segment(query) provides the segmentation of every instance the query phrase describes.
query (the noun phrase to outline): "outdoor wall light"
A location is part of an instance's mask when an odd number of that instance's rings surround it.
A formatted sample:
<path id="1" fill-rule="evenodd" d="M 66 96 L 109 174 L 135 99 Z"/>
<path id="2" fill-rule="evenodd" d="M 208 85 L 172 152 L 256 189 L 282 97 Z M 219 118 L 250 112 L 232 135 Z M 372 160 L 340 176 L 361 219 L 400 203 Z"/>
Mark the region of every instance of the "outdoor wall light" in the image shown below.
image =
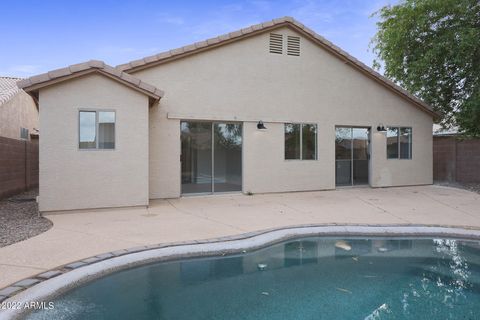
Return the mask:
<path id="1" fill-rule="evenodd" d="M 387 130 L 383 125 L 379 125 L 378 127 L 377 125 L 377 131 L 380 132 L 386 132 Z"/>
<path id="2" fill-rule="evenodd" d="M 263 121 L 259 121 L 257 125 L 257 129 L 262 130 L 263 130 L 267 129 L 264 124 Z"/>

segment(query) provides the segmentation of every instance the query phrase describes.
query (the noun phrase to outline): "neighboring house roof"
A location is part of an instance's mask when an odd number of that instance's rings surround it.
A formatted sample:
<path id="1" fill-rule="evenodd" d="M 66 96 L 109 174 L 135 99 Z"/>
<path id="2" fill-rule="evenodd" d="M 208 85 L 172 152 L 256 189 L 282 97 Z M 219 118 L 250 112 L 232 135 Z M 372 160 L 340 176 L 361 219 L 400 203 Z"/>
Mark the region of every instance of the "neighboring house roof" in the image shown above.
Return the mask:
<path id="1" fill-rule="evenodd" d="M 2 105 L 8 101 L 21 91 L 21 89 L 17 86 L 17 82 L 22 79 L 20 78 L 8 77 L 0 77 L 0 105 Z"/>
<path id="2" fill-rule="evenodd" d="M 452 136 L 459 135 L 459 128 L 455 126 L 451 128 L 447 129 L 444 129 L 441 125 L 437 124 L 434 124 L 433 127 L 433 135 L 436 136 Z"/>
<path id="3" fill-rule="evenodd" d="M 283 17 L 266 22 L 254 25 L 243 29 L 182 47 L 150 56 L 124 64 L 118 65 L 116 69 L 129 73 L 154 66 L 194 54 L 239 40 L 282 27 L 289 27 L 304 35 L 309 39 L 316 43 L 348 64 L 365 74 L 412 103 L 418 108 L 436 118 L 441 116 L 427 104 L 390 80 L 381 75 L 377 72 L 315 32 L 302 24 L 291 17 Z"/>
<path id="4" fill-rule="evenodd" d="M 164 92 L 151 85 L 146 83 L 135 77 L 119 70 L 106 64 L 102 61 L 95 60 L 91 60 L 86 62 L 73 65 L 64 68 L 58 69 L 45 73 L 21 80 L 18 84 L 19 87 L 30 93 L 35 93 L 41 88 L 92 73 L 98 73 L 108 77 L 146 95 L 156 101 L 163 97 Z"/>

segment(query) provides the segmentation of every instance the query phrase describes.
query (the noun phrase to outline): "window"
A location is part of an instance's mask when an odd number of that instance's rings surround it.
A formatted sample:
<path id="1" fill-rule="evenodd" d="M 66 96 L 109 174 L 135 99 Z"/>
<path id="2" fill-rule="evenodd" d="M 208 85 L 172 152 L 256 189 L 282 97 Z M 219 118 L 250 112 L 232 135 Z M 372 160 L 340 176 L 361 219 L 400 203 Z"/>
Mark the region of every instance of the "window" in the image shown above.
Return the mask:
<path id="1" fill-rule="evenodd" d="M 305 160 L 315 160 L 316 158 L 316 138 L 317 140 L 316 131 L 316 125 L 312 124 L 302 124 L 302 159 Z"/>
<path id="2" fill-rule="evenodd" d="M 390 159 L 397 159 L 398 157 L 398 148 L 399 150 L 398 143 L 398 128 L 387 128 L 387 158 Z"/>
<path id="3" fill-rule="evenodd" d="M 79 149 L 115 149 L 115 112 L 111 111 L 79 111 Z"/>
<path id="4" fill-rule="evenodd" d="M 408 127 L 388 127 L 387 130 L 387 159 L 412 159 L 412 128 Z"/>
<path id="5" fill-rule="evenodd" d="M 96 149 L 96 111 L 80 111 L 79 118 L 80 119 L 79 123 L 80 127 L 79 146 L 80 149 Z"/>
<path id="6" fill-rule="evenodd" d="M 23 139 L 27 139 L 28 141 L 29 131 L 28 129 L 22 127 L 21 129 L 20 127 L 20 138 Z"/>
<path id="7" fill-rule="evenodd" d="M 115 112 L 98 112 L 98 149 L 115 149 Z"/>
<path id="8" fill-rule="evenodd" d="M 316 160 L 317 156 L 317 124 L 301 124 L 285 123 L 285 160 L 292 160 L 296 159 L 301 160 Z"/>
<path id="9" fill-rule="evenodd" d="M 400 159 L 412 159 L 412 129 L 407 127 L 403 128 L 400 128 L 399 142 L 400 152 Z"/>

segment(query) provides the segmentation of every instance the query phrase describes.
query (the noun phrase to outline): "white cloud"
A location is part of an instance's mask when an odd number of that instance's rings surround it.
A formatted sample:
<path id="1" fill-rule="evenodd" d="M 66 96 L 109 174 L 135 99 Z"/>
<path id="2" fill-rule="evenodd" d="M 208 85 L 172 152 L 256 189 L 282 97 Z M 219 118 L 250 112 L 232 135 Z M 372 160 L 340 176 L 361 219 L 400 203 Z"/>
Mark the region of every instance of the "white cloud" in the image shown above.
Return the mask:
<path id="1" fill-rule="evenodd" d="M 173 25 L 178 26 L 184 25 L 185 23 L 185 19 L 179 16 L 177 16 L 167 13 L 161 13 L 158 18 L 159 22 Z"/>
<path id="2" fill-rule="evenodd" d="M 372 13 L 379 10 L 383 6 L 396 2 L 396 0 L 378 0 L 370 1 L 352 0 L 339 2 L 332 0 L 295 0 L 291 8 L 291 15 L 343 49 L 368 65 L 372 65 L 374 55 L 368 51 L 368 46 L 376 31 L 375 23 L 376 19 L 370 17 Z"/>
<path id="3" fill-rule="evenodd" d="M 239 4 L 231 4 L 220 7 L 213 11 L 204 14 L 205 18 L 202 22 L 194 24 L 189 27 L 189 32 L 200 37 L 210 37 L 219 35 L 228 32 L 236 31 L 238 29 L 252 25 L 262 21 L 261 15 L 259 13 L 258 6 L 263 4 L 250 2 L 248 6 L 246 6 Z"/>
<path id="4" fill-rule="evenodd" d="M 258 10 L 263 11 L 270 11 L 272 8 L 272 2 L 267 0 L 250 0 L 252 1 L 248 1 L 248 4 L 254 7 Z"/>
<path id="5" fill-rule="evenodd" d="M 328 5 L 328 3 L 324 1 L 320 2 L 312 0 L 308 0 L 306 1 L 297 1 L 292 11 L 292 16 L 303 23 L 308 25 L 322 23 L 330 23 L 334 21 L 335 16 L 339 14 L 341 10 L 341 6 L 337 4 L 337 5 L 332 7 Z"/>

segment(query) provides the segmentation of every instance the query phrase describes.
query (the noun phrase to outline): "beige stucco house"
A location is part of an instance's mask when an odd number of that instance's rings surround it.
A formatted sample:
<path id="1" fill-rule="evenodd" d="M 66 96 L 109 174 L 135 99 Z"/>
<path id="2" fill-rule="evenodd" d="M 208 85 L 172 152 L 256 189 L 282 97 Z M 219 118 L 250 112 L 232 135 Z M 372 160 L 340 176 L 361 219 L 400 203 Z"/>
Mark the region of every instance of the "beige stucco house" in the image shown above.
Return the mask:
<path id="1" fill-rule="evenodd" d="M 40 211 L 129 206 L 147 206 L 150 199 L 178 197 L 188 195 L 229 192 L 260 193 L 333 189 L 337 187 L 363 185 L 378 187 L 432 184 L 432 125 L 435 114 L 430 107 L 292 18 L 285 17 L 112 68 L 100 61 L 89 61 L 23 80 L 20 86 L 38 100 L 40 112 Z"/>
<path id="2" fill-rule="evenodd" d="M 21 80 L 20 78 L 8 77 L 0 77 L 0 137 L 4 137 L 14 139 L 19 139 L 30 140 L 30 135 L 37 135 L 38 124 L 39 120 L 39 114 L 37 106 L 31 96 L 17 86 L 17 82 Z"/>

